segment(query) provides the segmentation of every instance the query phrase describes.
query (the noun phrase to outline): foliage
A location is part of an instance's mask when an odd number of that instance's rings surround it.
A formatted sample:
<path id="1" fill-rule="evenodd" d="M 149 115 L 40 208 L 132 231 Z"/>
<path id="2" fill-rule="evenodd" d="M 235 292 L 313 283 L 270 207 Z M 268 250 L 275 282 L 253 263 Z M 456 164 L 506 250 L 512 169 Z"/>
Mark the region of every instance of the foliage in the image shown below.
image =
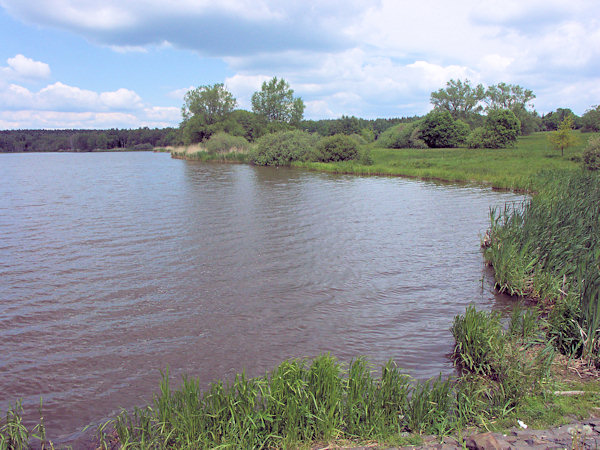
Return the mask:
<path id="1" fill-rule="evenodd" d="M 514 112 L 517 109 L 527 109 L 527 107 L 531 107 L 530 102 L 536 97 L 532 90 L 524 88 L 518 85 L 514 85 L 501 82 L 496 85 L 492 85 L 486 90 L 484 99 L 488 105 L 488 109 L 507 109 Z"/>
<path id="2" fill-rule="evenodd" d="M 583 167 L 588 170 L 595 171 L 600 170 L 600 135 L 597 135 L 590 138 L 584 151 L 582 156 L 583 162 Z"/>
<path id="3" fill-rule="evenodd" d="M 378 147 L 389 148 L 427 148 L 427 146 L 421 138 L 421 133 L 420 129 L 421 121 L 415 121 L 408 123 L 402 123 L 389 128 L 381 134 L 376 144 Z"/>
<path id="4" fill-rule="evenodd" d="M 576 171 L 572 172 L 558 172 L 554 171 L 538 175 L 537 193 L 530 201 L 519 207 L 505 208 L 502 213 L 494 212 L 491 217 L 490 244 L 484 254 L 494 267 L 498 285 L 507 286 L 519 295 L 525 295 L 542 300 L 549 305 L 556 304 L 549 317 L 549 336 L 559 350 L 584 356 L 595 361 L 599 359 L 600 283 L 600 184 L 597 173 Z"/>
<path id="5" fill-rule="evenodd" d="M 520 129 L 520 122 L 512 111 L 508 110 L 497 109 L 489 111 L 486 117 L 484 126 L 474 129 L 466 141 L 469 148 L 504 148 L 515 143 L 517 139 Z"/>
<path id="6" fill-rule="evenodd" d="M 213 153 L 247 152 L 249 149 L 249 144 L 247 140 L 240 136 L 232 136 L 226 133 L 220 132 L 212 135 L 208 141 L 204 145 L 208 153 Z"/>
<path id="7" fill-rule="evenodd" d="M 232 112 L 226 122 L 223 130 L 231 135 L 243 137 L 250 142 L 253 142 L 261 136 L 265 134 L 266 131 L 265 126 L 261 118 L 254 113 L 249 111 L 239 109 Z"/>
<path id="8" fill-rule="evenodd" d="M 544 130 L 551 131 L 557 130 L 562 122 L 566 119 L 570 117 L 572 120 L 572 127 L 576 128 L 580 128 L 580 118 L 573 113 L 571 109 L 567 108 L 557 108 L 557 110 L 548 114 L 544 115 L 542 118 L 542 127 Z"/>
<path id="9" fill-rule="evenodd" d="M 230 92 L 225 88 L 223 83 L 218 83 L 212 85 L 202 86 L 188 91 L 184 97 L 184 104 L 182 107 L 182 115 L 185 121 L 189 120 L 192 116 L 199 116 L 204 124 L 210 125 L 222 120 L 232 112 L 237 104 L 236 100 Z"/>
<path id="10" fill-rule="evenodd" d="M 258 139 L 252 152 L 250 158 L 253 163 L 258 165 L 277 166 L 288 166 L 294 161 L 298 161 L 306 159 L 307 155 L 313 150 L 318 141 L 318 136 L 298 130 L 293 130 L 289 131 L 281 131 L 265 135 Z"/>
<path id="11" fill-rule="evenodd" d="M 294 92 L 290 87 L 288 83 L 283 79 L 278 80 L 276 76 L 268 82 L 263 82 L 261 90 L 253 94 L 251 99 L 253 112 L 260 116 L 269 123 L 280 124 L 288 124 L 298 126 L 303 117 L 304 109 L 304 104 L 301 98 L 292 96 Z"/>
<path id="12" fill-rule="evenodd" d="M 469 132 L 469 126 L 462 121 L 453 119 L 452 115 L 447 111 L 433 111 L 426 115 L 419 127 L 421 139 L 431 148 L 451 148 L 459 146 L 464 143 Z"/>
<path id="13" fill-rule="evenodd" d="M 455 317 L 451 330 L 455 343 L 453 355 L 457 365 L 463 369 L 476 374 L 488 376 L 493 376 L 497 370 L 498 363 L 503 358 L 504 342 L 499 313 L 490 313 L 483 311 L 477 311 L 471 306 L 466 309 L 466 313 Z"/>
<path id="14" fill-rule="evenodd" d="M 587 110 L 584 114 L 581 119 L 582 125 L 582 131 L 587 132 L 600 132 L 600 105 L 591 108 Z"/>
<path id="15" fill-rule="evenodd" d="M 561 156 L 564 156 L 564 149 L 572 146 L 577 143 L 577 139 L 572 130 L 573 126 L 573 120 L 572 116 L 566 116 L 563 121 L 559 125 L 557 130 L 551 133 L 548 137 L 550 143 L 557 149 L 561 149 Z"/>
<path id="16" fill-rule="evenodd" d="M 112 129 L 108 130 L 0 130 L 0 152 L 48 152 L 65 151 L 82 152 L 116 150 L 130 150 L 142 145 L 153 148 L 174 145 L 178 145 L 181 141 L 178 130 L 173 128 L 152 129 L 144 128 L 125 130 Z"/>
<path id="17" fill-rule="evenodd" d="M 333 162 L 351 160 L 357 159 L 359 156 L 358 146 L 356 141 L 352 137 L 341 134 L 331 136 L 322 138 L 318 143 L 314 152 L 310 156 L 311 161 L 327 162 Z"/>
<path id="18" fill-rule="evenodd" d="M 454 119 L 469 119 L 470 116 L 481 111 L 482 107 L 480 103 L 485 97 L 485 88 L 480 84 L 476 86 L 472 86 L 469 80 L 464 81 L 451 79 L 447 82 L 446 87 L 430 94 L 430 101 L 436 110 L 449 112 Z"/>

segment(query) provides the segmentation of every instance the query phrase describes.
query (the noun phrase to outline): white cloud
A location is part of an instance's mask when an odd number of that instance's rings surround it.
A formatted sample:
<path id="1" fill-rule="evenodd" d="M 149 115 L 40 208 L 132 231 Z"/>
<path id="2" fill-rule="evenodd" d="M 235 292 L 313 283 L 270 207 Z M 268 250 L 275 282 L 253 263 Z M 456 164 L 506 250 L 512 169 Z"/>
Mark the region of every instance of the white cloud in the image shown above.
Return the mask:
<path id="1" fill-rule="evenodd" d="M 139 95 L 133 91 L 122 88 L 115 91 L 95 92 L 57 82 L 34 92 L 18 84 L 0 84 L 0 128 L 10 129 L 29 128 L 67 129 L 74 128 L 135 128 L 144 126 L 157 127 L 177 126 L 181 119 L 179 107 L 168 107 L 151 106 L 144 103 Z"/>
<path id="2" fill-rule="evenodd" d="M 48 64 L 28 58 L 21 54 L 17 54 L 15 57 L 7 59 L 7 67 L 0 67 L 0 74 L 7 79 L 42 79 L 50 77 L 51 71 Z"/>
<path id="3" fill-rule="evenodd" d="M 600 103 L 596 86 L 600 84 L 600 20 L 597 0 L 488 0 L 422 1 L 409 4 L 395 0 L 326 0 L 306 3 L 300 0 L 182 0 L 170 3 L 159 0 L 124 1 L 59 0 L 0 0 L 0 4 L 12 15 L 28 22 L 68 30 L 95 42 L 122 51 L 141 51 L 153 46 L 169 51 L 183 48 L 219 58 L 228 65 L 228 78 L 211 82 L 224 82 L 243 108 L 251 109 L 250 98 L 264 81 L 274 76 L 284 77 L 305 101 L 307 117 L 316 118 L 353 114 L 365 117 L 377 117 L 422 114 L 429 110 L 429 94 L 445 85 L 450 78 L 467 78 L 476 83 L 493 84 L 503 81 L 522 85 L 535 91 L 538 110 L 545 112 L 565 105 L 580 113 L 592 105 Z M 0 102 L 14 109 L 19 104 L 39 104 L 38 109 L 138 112 L 148 108 L 135 92 L 126 90 L 98 93 L 56 83 L 39 92 L 20 91 L 17 83 L 0 89 Z M 21 60 L 21 73 L 45 73 L 40 62 Z M 187 88 L 170 92 L 169 96 L 180 104 Z M 1 71 L 18 73 L 11 65 Z"/>

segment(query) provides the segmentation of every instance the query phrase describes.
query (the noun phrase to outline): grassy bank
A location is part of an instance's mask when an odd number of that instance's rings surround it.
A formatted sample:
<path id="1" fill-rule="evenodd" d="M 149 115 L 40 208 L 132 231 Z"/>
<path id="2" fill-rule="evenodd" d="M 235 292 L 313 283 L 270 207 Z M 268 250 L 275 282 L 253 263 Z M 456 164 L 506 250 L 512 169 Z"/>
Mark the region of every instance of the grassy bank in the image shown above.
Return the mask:
<path id="1" fill-rule="evenodd" d="M 548 133 L 535 133 L 529 136 L 520 137 L 514 148 L 500 149 L 386 149 L 378 148 L 371 144 L 372 165 L 362 165 L 353 161 L 328 163 L 294 162 L 293 166 L 326 172 L 356 174 L 401 176 L 473 183 L 488 185 L 498 188 L 517 190 L 534 190 L 535 175 L 541 170 L 556 169 L 573 169 L 579 167 L 583 148 L 591 134 L 576 133 L 579 142 L 576 146 L 566 149 L 563 157 L 559 151 L 552 148 L 548 141 Z"/>

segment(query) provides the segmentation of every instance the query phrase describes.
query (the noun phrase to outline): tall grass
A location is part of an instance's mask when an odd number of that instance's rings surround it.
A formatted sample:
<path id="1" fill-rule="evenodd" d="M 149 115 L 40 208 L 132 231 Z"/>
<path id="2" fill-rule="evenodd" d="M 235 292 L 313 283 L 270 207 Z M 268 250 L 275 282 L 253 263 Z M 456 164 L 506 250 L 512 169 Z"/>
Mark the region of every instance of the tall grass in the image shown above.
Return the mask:
<path id="1" fill-rule="evenodd" d="M 598 361 L 600 346 L 600 177 L 595 173 L 578 171 L 551 171 L 539 173 L 537 180 L 537 194 L 521 207 L 491 211 L 490 245 L 485 251 L 486 258 L 494 267 L 497 287 L 512 294 L 531 297 L 537 299 L 551 309 L 549 320 L 549 336 L 562 351 Z"/>

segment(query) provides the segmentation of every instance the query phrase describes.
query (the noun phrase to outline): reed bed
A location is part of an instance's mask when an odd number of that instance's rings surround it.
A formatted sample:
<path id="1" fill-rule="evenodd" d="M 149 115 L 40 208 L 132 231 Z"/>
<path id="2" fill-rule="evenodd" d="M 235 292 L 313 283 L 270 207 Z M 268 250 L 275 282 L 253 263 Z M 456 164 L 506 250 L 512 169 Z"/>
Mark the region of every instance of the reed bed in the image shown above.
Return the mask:
<path id="1" fill-rule="evenodd" d="M 491 209 L 491 226 L 488 245 L 484 256 L 494 268 L 497 288 L 502 292 L 537 299 L 549 312 L 548 337 L 561 351 L 574 356 L 583 357 L 596 364 L 600 362 L 600 181 L 598 174 L 578 170 L 574 171 L 549 171 L 540 173 L 536 180 L 537 194 L 521 205 L 507 205 L 502 209 Z"/>

